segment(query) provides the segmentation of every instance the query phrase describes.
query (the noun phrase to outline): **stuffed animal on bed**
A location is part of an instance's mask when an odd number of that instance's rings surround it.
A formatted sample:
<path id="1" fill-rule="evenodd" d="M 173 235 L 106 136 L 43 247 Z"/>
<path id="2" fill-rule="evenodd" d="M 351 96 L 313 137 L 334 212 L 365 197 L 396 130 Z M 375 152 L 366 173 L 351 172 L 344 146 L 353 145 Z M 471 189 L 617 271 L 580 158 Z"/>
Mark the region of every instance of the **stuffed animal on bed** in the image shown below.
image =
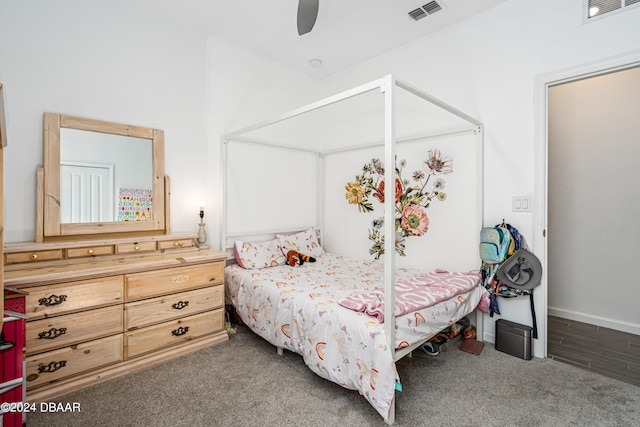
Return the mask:
<path id="1" fill-rule="evenodd" d="M 305 262 L 315 262 L 316 260 L 315 258 L 308 255 L 303 254 L 295 250 L 289 250 L 286 257 L 287 259 L 287 264 L 291 266 L 301 265 Z"/>

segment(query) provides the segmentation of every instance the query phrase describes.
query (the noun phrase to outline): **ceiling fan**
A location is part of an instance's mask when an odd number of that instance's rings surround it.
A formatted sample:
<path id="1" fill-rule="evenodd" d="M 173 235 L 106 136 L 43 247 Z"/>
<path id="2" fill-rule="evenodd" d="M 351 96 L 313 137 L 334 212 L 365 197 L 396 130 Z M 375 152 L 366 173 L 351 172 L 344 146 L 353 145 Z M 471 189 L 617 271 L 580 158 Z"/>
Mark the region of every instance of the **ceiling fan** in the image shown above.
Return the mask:
<path id="1" fill-rule="evenodd" d="M 297 15 L 297 22 L 298 34 L 301 36 L 305 34 L 310 32 L 313 28 L 317 17 L 319 5 L 319 0 L 299 0 Z"/>

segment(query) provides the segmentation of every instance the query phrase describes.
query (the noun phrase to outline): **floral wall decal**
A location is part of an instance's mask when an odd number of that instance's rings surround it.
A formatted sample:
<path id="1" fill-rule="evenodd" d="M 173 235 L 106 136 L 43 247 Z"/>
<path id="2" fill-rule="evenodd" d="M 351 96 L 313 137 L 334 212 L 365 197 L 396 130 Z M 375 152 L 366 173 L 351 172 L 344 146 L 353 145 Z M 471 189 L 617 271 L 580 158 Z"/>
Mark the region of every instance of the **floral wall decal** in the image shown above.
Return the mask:
<path id="1" fill-rule="evenodd" d="M 395 168 L 396 175 L 395 184 L 395 249 L 398 254 L 405 257 L 405 238 L 412 236 L 421 236 L 427 233 L 430 221 L 426 209 L 430 207 L 432 200 L 445 201 L 447 196 L 444 190 L 446 180 L 437 176 L 449 174 L 453 171 L 451 158 L 443 156 L 438 149 L 428 150 L 427 159 L 423 161 L 422 170 L 414 171 L 410 179 L 403 178 L 403 171 L 406 166 L 406 160 L 396 161 Z M 384 203 L 385 182 L 384 177 L 384 167 L 379 159 L 372 159 L 370 163 L 364 164 L 361 175 L 356 175 L 355 180 L 347 183 L 345 197 L 348 203 L 357 206 L 360 212 L 374 212 L 374 203 L 370 198 L 376 199 L 380 204 Z M 368 252 L 377 259 L 384 254 L 383 216 L 373 220 L 368 239 L 374 242 Z"/>

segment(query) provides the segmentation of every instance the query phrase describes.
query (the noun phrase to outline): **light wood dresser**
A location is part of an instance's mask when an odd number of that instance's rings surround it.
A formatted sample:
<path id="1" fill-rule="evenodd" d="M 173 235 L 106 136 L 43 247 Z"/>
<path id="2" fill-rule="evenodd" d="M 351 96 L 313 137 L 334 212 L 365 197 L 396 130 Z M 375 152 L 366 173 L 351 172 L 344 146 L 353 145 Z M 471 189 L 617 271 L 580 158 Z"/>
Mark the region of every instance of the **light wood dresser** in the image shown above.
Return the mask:
<path id="1" fill-rule="evenodd" d="M 227 253 L 209 249 L 199 249 L 194 246 L 195 236 L 186 234 L 48 243 L 25 243 L 4 245 L 5 285 L 27 291 L 26 370 L 27 398 L 29 402 L 41 401 L 227 340 L 228 336 L 224 328 L 224 267 Z"/>

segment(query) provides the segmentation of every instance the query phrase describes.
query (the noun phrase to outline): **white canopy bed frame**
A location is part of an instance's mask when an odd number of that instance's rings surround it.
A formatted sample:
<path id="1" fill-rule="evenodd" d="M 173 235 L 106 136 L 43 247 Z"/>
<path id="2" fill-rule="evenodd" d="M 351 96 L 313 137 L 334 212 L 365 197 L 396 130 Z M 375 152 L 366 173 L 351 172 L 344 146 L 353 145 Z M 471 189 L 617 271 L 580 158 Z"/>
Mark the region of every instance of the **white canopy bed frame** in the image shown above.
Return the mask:
<path id="1" fill-rule="evenodd" d="M 236 233 L 228 233 L 228 146 L 235 142 L 247 143 L 308 152 L 317 154 L 319 160 L 318 185 L 319 201 L 317 217 L 319 224 L 312 224 L 319 232 L 320 241 L 324 243 L 324 192 L 323 183 L 325 171 L 323 159 L 328 155 L 378 146 L 384 146 L 383 164 L 388 165 L 393 164 L 396 154 L 396 144 L 452 134 L 465 133 L 475 134 L 477 145 L 476 155 L 478 164 L 477 183 L 476 229 L 479 231 L 483 223 L 483 127 L 481 122 L 446 103 L 391 75 L 379 79 L 342 92 L 268 120 L 246 127 L 222 136 L 221 141 L 222 154 L 221 159 L 221 248 L 228 251 L 233 247 L 234 239 L 262 236 L 272 236 L 276 233 L 287 233 L 301 230 L 249 230 Z M 252 138 L 248 134 L 268 127 L 362 95 L 373 91 L 380 91 L 384 98 L 384 141 L 369 141 L 323 150 Z M 397 94 L 400 90 L 413 95 L 422 102 L 432 105 L 456 118 L 462 124 L 445 130 L 429 131 L 400 137 L 396 135 L 396 120 L 399 112 L 396 105 Z M 395 318 L 395 276 L 396 264 L 395 237 L 384 238 L 384 331 L 390 348 L 394 348 L 396 340 L 394 322 L 385 320 Z M 394 210 L 395 206 L 395 189 L 393 185 L 387 185 L 384 190 L 384 221 L 383 230 L 385 236 L 395 236 Z M 407 355 L 425 342 L 419 342 L 394 351 L 394 363 Z M 478 339 L 483 338 L 483 315 L 477 308 L 475 321 Z M 385 167 L 384 180 L 388 182 L 395 182 L 395 167 Z M 393 424 L 395 417 L 395 405 L 392 406 L 387 423 Z"/>

